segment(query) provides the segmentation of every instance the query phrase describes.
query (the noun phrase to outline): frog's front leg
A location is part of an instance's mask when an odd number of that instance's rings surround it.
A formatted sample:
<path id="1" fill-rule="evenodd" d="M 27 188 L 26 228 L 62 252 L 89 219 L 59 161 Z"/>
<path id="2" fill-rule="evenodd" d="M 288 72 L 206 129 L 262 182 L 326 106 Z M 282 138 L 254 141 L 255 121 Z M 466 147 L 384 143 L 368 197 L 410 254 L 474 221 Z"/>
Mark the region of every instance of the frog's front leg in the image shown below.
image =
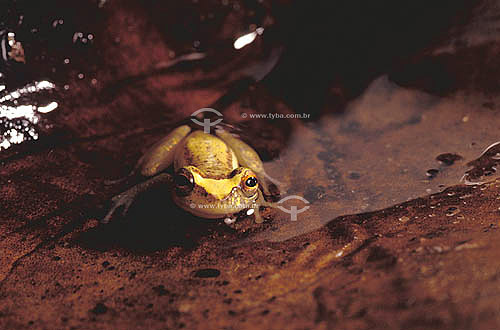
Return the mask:
<path id="1" fill-rule="evenodd" d="M 237 158 L 240 165 L 249 168 L 255 172 L 259 178 L 264 178 L 270 182 L 268 182 L 261 180 L 260 184 L 261 184 L 265 195 L 269 197 L 276 195 L 276 193 L 272 193 L 269 188 L 270 184 L 269 183 L 279 186 L 280 184 L 278 181 L 272 178 L 266 173 L 264 168 L 263 163 L 256 151 L 246 143 L 230 134 L 230 133 L 221 129 L 216 129 L 216 135 L 229 145 L 236 155 Z"/>
<path id="2" fill-rule="evenodd" d="M 103 223 L 108 223 L 114 215 L 117 209 L 124 208 L 120 211 L 122 217 L 127 214 L 128 210 L 138 195 L 150 189 L 154 186 L 158 184 L 172 184 L 172 176 L 167 173 L 162 173 L 158 175 L 151 178 L 144 182 L 140 183 L 125 191 L 117 195 L 112 198 L 112 206 L 105 217 L 100 221 Z"/>
<path id="3" fill-rule="evenodd" d="M 136 197 L 141 193 L 151 188 L 151 186 L 161 183 L 171 183 L 171 175 L 164 173 L 157 175 L 172 164 L 175 152 L 175 148 L 183 138 L 187 136 L 191 130 L 186 124 L 177 128 L 150 148 L 139 160 L 134 171 L 139 171 L 142 176 L 147 177 L 153 177 L 146 181 L 136 185 L 129 189 L 112 198 L 113 205 L 107 215 L 102 219 L 101 223 L 108 223 L 115 213 L 118 208 L 124 207 L 120 214 L 125 215 Z"/>

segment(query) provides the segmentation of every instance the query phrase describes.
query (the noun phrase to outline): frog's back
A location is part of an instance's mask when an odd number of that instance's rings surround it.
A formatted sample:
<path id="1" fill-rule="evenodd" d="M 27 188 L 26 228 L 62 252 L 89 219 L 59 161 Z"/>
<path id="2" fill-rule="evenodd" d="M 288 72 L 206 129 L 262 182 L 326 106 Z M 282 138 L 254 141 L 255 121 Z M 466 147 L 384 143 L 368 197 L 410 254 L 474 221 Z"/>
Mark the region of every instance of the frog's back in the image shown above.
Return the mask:
<path id="1" fill-rule="evenodd" d="M 219 138 L 213 135 L 204 133 L 203 131 L 195 131 L 182 140 L 177 149 L 174 164 L 174 168 L 176 171 L 180 168 L 186 166 L 195 166 L 204 173 L 206 177 L 213 178 L 226 178 L 234 169 L 238 167 L 238 161 L 236 156 L 230 147 L 223 141 Z"/>

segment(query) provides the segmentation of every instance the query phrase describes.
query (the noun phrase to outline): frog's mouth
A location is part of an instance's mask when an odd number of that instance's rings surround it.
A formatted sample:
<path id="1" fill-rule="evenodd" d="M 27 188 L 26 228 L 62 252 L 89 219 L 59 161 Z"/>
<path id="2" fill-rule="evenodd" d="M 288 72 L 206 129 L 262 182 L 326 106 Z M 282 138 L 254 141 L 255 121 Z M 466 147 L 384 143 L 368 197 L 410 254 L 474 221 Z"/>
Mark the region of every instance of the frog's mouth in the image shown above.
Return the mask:
<path id="1" fill-rule="evenodd" d="M 206 196 L 203 188 L 198 185 L 194 195 L 183 197 L 173 194 L 174 201 L 179 205 L 192 214 L 204 218 L 212 218 L 214 219 L 228 217 L 235 215 L 244 210 L 256 208 L 256 204 L 259 197 L 258 192 L 248 198 L 239 186 L 234 187 L 220 199 L 213 196 Z"/>
<path id="2" fill-rule="evenodd" d="M 240 186 L 240 178 L 236 177 L 224 179 L 219 179 L 205 178 L 197 173 L 193 173 L 195 185 L 203 189 L 209 196 L 213 196 L 217 200 L 223 201 L 236 195 L 240 194 L 243 196 L 247 197 L 243 191 Z"/>

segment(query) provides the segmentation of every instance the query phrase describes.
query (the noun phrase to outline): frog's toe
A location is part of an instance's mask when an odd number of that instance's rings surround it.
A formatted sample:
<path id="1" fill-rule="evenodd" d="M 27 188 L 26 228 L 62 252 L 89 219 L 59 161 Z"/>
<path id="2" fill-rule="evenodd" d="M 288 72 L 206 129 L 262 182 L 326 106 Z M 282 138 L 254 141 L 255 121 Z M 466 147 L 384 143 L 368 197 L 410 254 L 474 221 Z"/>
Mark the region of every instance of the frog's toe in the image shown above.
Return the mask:
<path id="1" fill-rule="evenodd" d="M 264 222 L 264 219 L 258 210 L 256 210 L 254 218 L 255 223 L 260 224 Z"/>
<path id="2" fill-rule="evenodd" d="M 126 191 L 119 194 L 115 196 L 111 199 L 113 206 L 107 214 L 101 221 L 101 223 L 108 223 L 119 208 L 122 208 L 121 213 L 122 216 L 126 215 L 130 207 L 138 195 L 143 192 L 148 190 L 153 186 L 159 184 L 171 184 L 171 175 L 167 173 L 163 173 L 158 175 L 132 187 Z"/>
<path id="3" fill-rule="evenodd" d="M 130 193 L 126 192 L 115 196 L 111 199 L 113 205 L 106 215 L 101 221 L 101 223 L 109 223 L 109 222 L 117 211 L 118 209 L 122 208 L 121 212 L 120 210 L 120 215 L 122 216 L 126 215 L 135 198 L 135 194 L 131 195 Z"/>

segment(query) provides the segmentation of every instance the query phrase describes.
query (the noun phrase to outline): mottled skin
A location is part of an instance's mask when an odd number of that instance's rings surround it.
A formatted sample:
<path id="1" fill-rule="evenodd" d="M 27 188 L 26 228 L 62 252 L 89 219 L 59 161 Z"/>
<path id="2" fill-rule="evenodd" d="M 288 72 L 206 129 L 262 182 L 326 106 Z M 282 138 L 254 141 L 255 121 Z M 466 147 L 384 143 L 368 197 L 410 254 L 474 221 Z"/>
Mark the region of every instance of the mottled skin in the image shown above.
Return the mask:
<path id="1" fill-rule="evenodd" d="M 218 129 L 215 136 L 199 130 L 192 132 L 188 125 L 184 125 L 177 128 L 164 138 L 155 144 L 140 159 L 136 168 L 142 175 L 151 179 L 113 198 L 115 205 L 102 221 L 107 222 L 117 207 L 124 205 L 126 210 L 135 196 L 155 182 L 172 181 L 170 175 L 162 172 L 173 164 L 174 176 L 174 183 L 172 191 L 172 199 L 181 208 L 197 216 L 211 219 L 224 218 L 226 223 L 230 224 L 236 221 L 236 214 L 246 209 L 248 214 L 255 214 L 256 222 L 262 222 L 259 212 L 259 205 L 271 205 L 264 200 L 260 187 L 267 193 L 267 187 L 262 179 L 267 177 L 261 160 L 257 153 L 247 144 L 225 131 Z"/>

